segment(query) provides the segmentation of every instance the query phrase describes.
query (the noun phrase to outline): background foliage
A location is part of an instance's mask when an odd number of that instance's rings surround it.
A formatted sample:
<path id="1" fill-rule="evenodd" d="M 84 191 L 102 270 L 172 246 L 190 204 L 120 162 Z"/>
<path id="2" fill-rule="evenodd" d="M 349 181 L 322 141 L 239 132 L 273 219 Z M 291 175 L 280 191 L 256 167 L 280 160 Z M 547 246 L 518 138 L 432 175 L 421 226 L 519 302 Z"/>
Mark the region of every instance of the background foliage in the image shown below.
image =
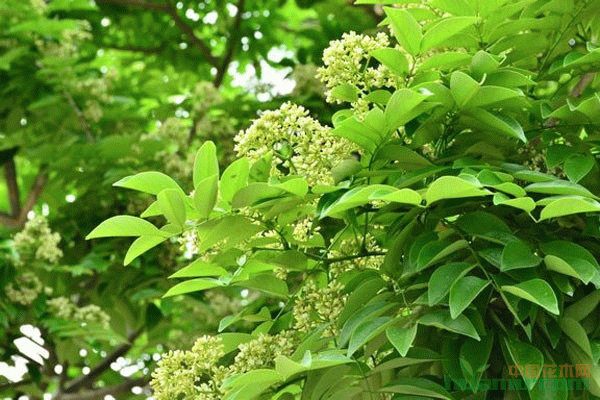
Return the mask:
<path id="1" fill-rule="evenodd" d="M 83 186 L 76 198 L 87 199 L 79 209 L 95 221 L 63 214 L 63 223 L 90 222 L 89 228 L 112 214 L 88 235 L 88 239 L 116 236 L 136 237 L 127 250 L 123 241 L 93 241 L 93 251 L 80 240 L 85 227 L 72 227 L 74 256 L 64 273 L 66 282 L 48 294 L 18 268 L 28 256 L 36 274 L 46 273 L 58 280 L 52 254 L 22 251 L 5 265 L 8 279 L 35 292 L 46 341 L 63 334 L 55 320 L 77 320 L 79 338 L 89 347 L 106 340 L 113 346 L 128 337 L 127 350 L 141 356 L 167 348 L 152 375 L 156 399 L 216 399 L 593 398 L 600 397 L 598 305 L 600 301 L 598 141 L 598 1 L 399 1 L 386 7 L 361 6 L 339 14 L 366 21 L 384 11 L 379 28 L 365 25 L 366 34 L 351 32 L 343 17 L 328 18 L 329 3 L 312 4 L 319 18 L 319 40 L 311 27 L 306 42 L 294 42 L 295 61 L 317 61 L 332 32 L 336 35 L 323 54 L 323 66 L 318 72 L 329 105 L 321 103 L 316 92 L 293 96 L 313 112 L 291 103 L 260 105 L 267 110 L 254 118 L 255 102 L 243 100 L 219 78 L 229 52 L 210 36 L 237 23 L 215 24 L 191 38 L 179 21 L 178 5 L 130 2 L 126 4 L 140 12 L 159 11 L 192 42 L 215 85 L 193 86 L 205 104 L 190 95 L 191 112 L 165 101 L 179 119 L 165 119 L 157 131 L 170 148 L 143 150 L 157 135 L 144 132 L 130 152 L 122 142 L 109 142 L 108 149 L 124 151 L 96 186 Z M 107 370 L 99 383 L 68 369 L 61 379 L 37 377 L 38 386 L 57 387 L 58 398 L 99 394 L 106 379 L 113 388 L 133 382 Z M 89 297 L 70 296 L 72 315 L 64 319 L 49 315 L 54 296 L 73 293 L 76 270 Z M 264 34 L 266 48 L 246 51 L 241 37 L 240 66 L 251 53 L 256 71 L 278 36 L 275 23 L 273 33 Z M 86 114 L 72 94 L 57 85 L 79 124 L 80 141 L 86 137 Z M 584 385 L 573 388 L 563 374 L 546 385 L 542 371 L 566 365 Z M 236 134 L 232 156 L 231 140 L 199 136 L 206 122 Z M 15 301 L 5 307 L 7 333 L 24 323 Z M 280 15 L 291 4 L 255 18 L 284 16 L 292 27 L 308 4 Z M 79 310 L 97 301 L 110 318 L 108 329 L 99 329 L 106 319 Z M 490 388 L 490 379 L 511 378 L 520 390 Z M 145 197 L 131 197 L 120 189 L 102 188 L 101 182 L 145 193 Z M 101 211 L 86 208 L 100 199 L 115 198 Z M 159 100 L 131 105 L 158 112 Z M 144 60 L 144 67 L 132 65 L 136 77 L 153 63 Z M 512 372 L 525 367 L 538 369 L 514 378 Z M 45 230 L 45 247 L 53 249 L 53 235 Z M 187 126 L 186 140 L 177 142 L 180 125 Z M 186 249 L 183 258 L 172 243 L 176 238 Z M 164 159 L 178 150 L 182 154 L 179 162 Z M 130 173 L 153 166 L 161 172 Z M 137 386 L 148 382 L 142 369 Z M 224 100 L 214 100 L 217 85 Z M 148 23 L 148 37 L 158 24 Z M 101 133 L 91 133 L 97 147 Z M 212 321 L 198 324 L 198 314 Z"/>

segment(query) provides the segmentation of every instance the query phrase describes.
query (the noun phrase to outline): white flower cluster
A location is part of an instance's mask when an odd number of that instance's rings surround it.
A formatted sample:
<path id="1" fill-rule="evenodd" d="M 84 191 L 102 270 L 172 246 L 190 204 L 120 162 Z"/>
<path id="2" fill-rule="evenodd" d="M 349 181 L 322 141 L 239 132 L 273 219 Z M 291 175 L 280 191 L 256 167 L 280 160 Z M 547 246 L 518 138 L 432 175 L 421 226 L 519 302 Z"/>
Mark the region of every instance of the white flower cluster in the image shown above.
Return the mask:
<path id="1" fill-rule="evenodd" d="M 104 329 L 108 329 L 110 325 L 110 318 L 108 314 L 102 310 L 99 306 L 91 304 L 86 306 L 80 307 L 65 297 L 60 296 L 47 301 L 50 312 L 60 319 L 77 321 L 83 323 L 89 323 L 100 326 Z"/>
<path id="2" fill-rule="evenodd" d="M 261 334 L 257 338 L 239 346 L 239 352 L 236 356 L 233 364 L 229 368 L 219 364 L 220 359 L 224 356 L 223 343 L 219 337 L 203 336 L 197 340 L 190 351 L 175 350 L 163 355 L 156 370 L 152 374 L 151 386 L 154 390 L 154 395 L 157 400 L 221 400 L 226 393 L 221 388 L 224 379 L 235 374 L 245 372 L 256 369 L 273 367 L 275 357 L 280 354 L 288 355 L 292 353 L 294 345 L 289 333 L 275 335 Z"/>
<path id="3" fill-rule="evenodd" d="M 307 242 L 313 238 L 321 228 L 317 226 L 313 228 L 313 219 L 311 216 L 307 216 L 299 221 L 296 221 L 293 225 L 293 229 L 292 236 L 296 241 L 301 242 Z"/>
<path id="4" fill-rule="evenodd" d="M 372 256 L 359 257 L 343 261 L 335 262 L 331 262 L 329 271 L 332 277 L 338 277 L 345 272 L 352 270 L 379 269 L 384 259 L 385 255 L 374 255 Z M 340 242 L 339 250 L 329 252 L 329 258 L 336 258 L 352 256 L 360 253 L 362 244 L 357 239 L 345 239 Z M 365 240 L 365 250 L 372 253 L 378 253 L 384 251 L 371 234 L 367 233 Z"/>
<path id="5" fill-rule="evenodd" d="M 30 272 L 26 272 L 16 277 L 15 282 L 12 282 L 5 286 L 5 291 L 6 295 L 11 302 L 24 305 L 28 305 L 32 303 L 42 291 L 43 287 L 36 275 Z"/>
<path id="6" fill-rule="evenodd" d="M 271 175 L 291 174 L 304 176 L 310 185 L 320 184 L 329 185 L 334 183 L 330 171 L 332 167 L 348 157 L 357 147 L 345 139 L 330 135 L 330 128 L 320 125 L 318 121 L 308 116 L 308 111 L 300 106 L 285 102 L 278 111 L 265 111 L 246 131 L 240 132 L 234 139 L 236 143 L 235 150 L 239 158 L 245 156 L 252 162 L 256 161 L 273 150 L 275 155 L 272 160 Z"/>
<path id="7" fill-rule="evenodd" d="M 368 65 L 371 58 L 370 53 L 377 49 L 389 47 L 389 38 L 385 33 L 379 32 L 375 38 L 366 35 L 362 35 L 352 32 L 342 34 L 342 39 L 331 41 L 328 48 L 323 52 L 323 59 L 324 67 L 319 68 L 317 77 L 324 83 L 327 89 L 327 101 L 341 103 L 341 100 L 332 97 L 332 90 L 343 84 L 348 84 L 352 86 L 361 94 L 357 103 L 352 106 L 364 107 L 365 102 L 362 98 L 364 94 L 376 88 L 386 87 L 397 87 L 396 77 L 387 67 L 380 65 L 375 68 Z"/>
<path id="8" fill-rule="evenodd" d="M 57 246 L 61 239 L 59 233 L 53 233 L 49 228 L 47 219 L 42 216 L 37 216 L 26 222 L 23 230 L 15 235 L 13 239 L 14 247 L 19 256 L 18 265 L 23 265 L 28 262 L 35 260 L 46 261 L 54 264 L 62 257 L 63 253 Z"/>
<path id="9" fill-rule="evenodd" d="M 337 332 L 337 319 L 344 308 L 347 296 L 342 293 L 344 285 L 338 281 L 333 280 L 325 288 L 319 288 L 313 280 L 308 280 L 299 292 L 293 307 L 294 324 L 294 328 L 302 332 L 307 332 L 325 323 L 329 325 L 324 332 L 324 336 L 334 336 Z"/>

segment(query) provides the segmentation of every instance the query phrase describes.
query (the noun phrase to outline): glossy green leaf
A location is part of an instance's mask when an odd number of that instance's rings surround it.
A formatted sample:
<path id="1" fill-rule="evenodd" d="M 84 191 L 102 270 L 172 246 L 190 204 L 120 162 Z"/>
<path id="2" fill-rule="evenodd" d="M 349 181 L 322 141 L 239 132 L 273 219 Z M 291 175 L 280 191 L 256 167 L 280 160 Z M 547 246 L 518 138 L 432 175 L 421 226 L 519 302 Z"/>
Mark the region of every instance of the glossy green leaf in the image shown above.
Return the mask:
<path id="1" fill-rule="evenodd" d="M 403 88 L 394 92 L 387 104 L 384 115 L 387 127 L 390 131 L 394 131 L 408 122 L 423 112 L 424 110 L 418 106 L 429 96 L 418 93 L 413 90 Z"/>
<path id="2" fill-rule="evenodd" d="M 450 290 L 449 303 L 450 313 L 452 318 L 455 319 L 460 315 L 490 283 L 489 281 L 473 276 L 465 276 L 455 281 Z"/>
<path id="3" fill-rule="evenodd" d="M 417 270 L 422 270 L 440 261 L 454 253 L 463 249 L 468 248 L 469 244 L 466 240 L 461 239 L 452 243 L 442 242 L 433 242 L 424 246 L 419 253 L 417 263 Z"/>
<path id="4" fill-rule="evenodd" d="M 515 240 L 506 244 L 502 252 L 501 259 L 501 270 L 505 271 L 524 268 L 531 268 L 535 267 L 541 263 L 542 259 L 534 253 L 528 244 L 520 240 Z"/>
<path id="5" fill-rule="evenodd" d="M 199 278 L 186 281 L 177 284 L 168 290 L 162 297 L 169 297 L 181 294 L 184 294 L 209 289 L 223 285 L 218 281 L 213 279 L 205 278 Z"/>
<path id="6" fill-rule="evenodd" d="M 552 218 L 581 213 L 590 212 L 600 212 L 600 203 L 592 199 L 587 198 L 569 197 L 564 197 L 551 202 L 542 209 L 540 216 L 540 221 Z"/>
<path id="7" fill-rule="evenodd" d="M 395 325 L 390 326 L 386 329 L 386 333 L 387 337 L 390 342 L 399 353 L 403 357 L 405 357 L 413 342 L 416 336 L 418 324 L 417 326 L 416 324 L 409 327 L 402 327 Z"/>
<path id="8" fill-rule="evenodd" d="M 576 321 L 581 321 L 590 314 L 597 308 L 600 303 L 600 289 L 597 289 L 570 305 L 565 309 L 563 314 L 565 318 L 570 318 Z"/>
<path id="9" fill-rule="evenodd" d="M 524 368 L 528 365 L 536 365 L 540 366 L 540 372 L 542 366 L 544 363 L 544 356 L 537 348 L 532 345 L 513 339 L 504 338 L 504 342 L 509 353 L 515 365 Z M 523 377 L 525 383 L 530 390 L 533 387 L 539 378 L 539 375 L 535 377 Z"/>
<path id="10" fill-rule="evenodd" d="M 194 195 L 194 204 L 200 218 L 208 218 L 213 210 L 217 201 L 219 190 L 218 183 L 219 183 L 217 174 L 202 179 L 195 188 Z"/>
<path id="11" fill-rule="evenodd" d="M 445 52 L 434 54 L 423 61 L 419 68 L 420 70 L 424 71 L 430 69 L 435 69 L 444 71 L 449 70 L 469 64 L 472 56 L 467 53 L 461 52 L 453 52 Z"/>
<path id="12" fill-rule="evenodd" d="M 237 160 L 232 163 L 226 168 L 221 177 L 219 188 L 221 198 L 226 202 L 231 203 L 232 199 L 236 192 L 247 185 L 249 174 L 249 163 L 248 159 L 244 157 Z"/>
<path id="13" fill-rule="evenodd" d="M 385 316 L 383 317 L 378 317 L 360 324 L 353 332 L 348 345 L 348 357 L 350 357 L 359 349 L 376 336 L 386 330 L 386 329 L 393 321 L 392 317 Z"/>
<path id="14" fill-rule="evenodd" d="M 463 72 L 457 71 L 452 73 L 450 80 L 450 86 L 451 92 L 459 108 L 463 108 L 475 95 L 479 91 L 480 87 L 479 83 L 472 78 L 468 75 Z"/>
<path id="15" fill-rule="evenodd" d="M 562 317 L 564 318 L 559 319 L 559 325 L 562 331 L 575 343 L 590 357 L 592 358 L 593 356 L 589 339 L 587 334 L 585 330 L 578 321 L 567 317 Z"/>
<path id="16" fill-rule="evenodd" d="M 398 189 L 392 186 L 379 184 L 377 185 L 370 185 L 366 187 L 361 187 L 355 188 L 347 192 L 322 212 L 321 218 L 328 216 L 365 204 L 373 200 L 377 200 L 417 205 L 421 203 L 422 200 L 420 195 L 412 189 Z"/>
<path id="17" fill-rule="evenodd" d="M 404 54 L 400 50 L 392 48 L 379 48 L 371 52 L 371 55 L 378 60 L 378 61 L 396 74 L 402 76 L 407 74 L 409 65 L 407 60 Z"/>
<path id="18" fill-rule="evenodd" d="M 347 102 L 353 102 L 357 100 L 358 96 L 358 91 L 355 86 L 348 84 L 344 84 L 337 86 L 331 90 L 331 96 L 336 99 Z"/>
<path id="19" fill-rule="evenodd" d="M 474 25 L 479 19 L 475 17 L 460 16 L 462 17 L 450 17 L 440 20 L 432 25 L 424 34 L 420 47 L 422 54 L 433 48 L 442 45 L 444 41 L 455 35 L 456 35 L 468 27 Z"/>
<path id="20" fill-rule="evenodd" d="M 170 177 L 160 172 L 148 171 L 150 172 L 144 172 L 124 178 L 114 183 L 113 186 L 126 188 L 136 190 L 145 193 L 156 195 L 164 189 L 176 189 L 181 190 L 178 184 Z"/>
<path id="21" fill-rule="evenodd" d="M 104 221 L 93 230 L 86 237 L 87 240 L 95 238 L 108 237 L 146 236 L 153 236 L 168 237 L 168 235 L 161 231 L 148 221 L 137 217 L 129 216 L 115 216 Z"/>
<path id="22" fill-rule="evenodd" d="M 185 224 L 186 218 L 186 214 L 185 199 L 183 193 L 177 189 L 163 189 L 157 196 L 157 202 L 163 214 L 167 219 L 171 223 L 181 227 Z"/>
<path id="23" fill-rule="evenodd" d="M 596 164 L 595 158 L 591 155 L 581 155 L 577 154 L 570 157 L 564 162 L 564 169 L 566 174 L 570 181 L 574 182 L 578 182 L 588 174 Z"/>
<path id="24" fill-rule="evenodd" d="M 434 382 L 424 378 L 398 378 L 388 385 L 378 390 L 384 393 L 393 393 L 422 396 L 439 399 L 453 400 L 453 396 L 440 385 Z"/>
<path id="25" fill-rule="evenodd" d="M 476 184 L 461 178 L 453 176 L 442 176 L 430 184 L 425 195 L 426 200 L 428 205 L 437 201 L 445 199 L 449 199 L 482 196 L 486 196 L 491 194 L 489 191 Z"/>
<path id="26" fill-rule="evenodd" d="M 496 112 L 492 112 L 479 108 L 468 109 L 463 116 L 463 121 L 468 124 L 483 130 L 488 130 L 492 132 L 498 133 L 510 138 L 515 138 L 520 140 L 523 142 L 527 142 L 523 129 L 517 120 L 508 115 Z"/>
<path id="27" fill-rule="evenodd" d="M 454 319 L 452 318 L 449 310 L 441 309 L 439 310 L 433 310 L 422 316 L 418 321 L 419 324 L 424 325 L 433 326 L 463 335 L 472 338 L 476 340 L 480 340 L 480 337 L 472 322 L 463 314 Z"/>
<path id="28" fill-rule="evenodd" d="M 219 176 L 219 167 L 215 144 L 211 141 L 205 141 L 197 152 L 193 168 L 193 180 L 194 188 L 198 187 L 198 186 L 202 180 L 215 175 Z"/>
<path id="29" fill-rule="evenodd" d="M 593 198 L 597 198 L 588 189 L 578 184 L 562 180 L 553 180 L 553 181 L 533 183 L 524 188 L 527 192 L 560 195 L 572 195 Z"/>
<path id="30" fill-rule="evenodd" d="M 421 28 L 419 24 L 415 19 L 408 11 L 396 8 L 384 7 L 384 10 L 390 21 L 393 32 L 394 35 L 403 48 L 410 54 L 415 55 L 419 53 L 422 36 Z"/>
<path id="31" fill-rule="evenodd" d="M 449 293 L 452 286 L 459 278 L 467 274 L 474 266 L 467 263 L 448 263 L 450 264 L 443 265 L 435 269 L 431 275 L 428 286 L 428 301 L 430 307 L 438 303 Z"/>
<path id="32" fill-rule="evenodd" d="M 559 314 L 558 303 L 556 296 L 551 286 L 545 281 L 541 279 L 534 279 L 526 281 L 513 285 L 506 285 L 501 287 L 501 290 L 527 300 L 542 307 L 552 313 L 557 315 Z"/>
<path id="33" fill-rule="evenodd" d="M 223 276 L 229 273 L 223 268 L 219 266 L 201 259 L 197 259 L 197 260 L 179 270 L 170 276 L 168 278 L 181 278 L 194 277 L 217 276 Z"/>
<path id="34" fill-rule="evenodd" d="M 129 265 L 133 260 L 142 254 L 154 247 L 163 242 L 168 238 L 160 236 L 139 236 L 130 246 L 125 256 L 124 261 L 125 266 Z"/>

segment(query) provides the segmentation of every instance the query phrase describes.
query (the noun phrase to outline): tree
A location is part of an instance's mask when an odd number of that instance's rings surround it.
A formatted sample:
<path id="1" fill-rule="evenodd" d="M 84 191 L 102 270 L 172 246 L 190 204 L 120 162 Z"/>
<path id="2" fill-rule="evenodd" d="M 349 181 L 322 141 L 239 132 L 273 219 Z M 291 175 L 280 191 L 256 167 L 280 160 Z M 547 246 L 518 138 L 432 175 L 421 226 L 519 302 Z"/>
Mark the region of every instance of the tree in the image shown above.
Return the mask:
<path id="1" fill-rule="evenodd" d="M 141 213 L 152 201 L 121 191 L 117 193 L 111 185 L 129 175 L 149 169 L 162 169 L 189 191 L 194 153 L 207 138 L 217 143 L 223 167 L 231 161 L 233 135 L 261 108 L 278 106 L 284 101 L 266 86 L 233 87 L 233 77 L 252 65 L 259 80 L 261 69 L 288 70 L 297 65 L 309 70 L 329 41 L 360 20 L 357 30 L 374 27 L 376 14 L 341 3 L 318 2 L 300 7 L 293 2 L 194 2 L 53 0 L 25 2 L 8 0 L 0 3 L 0 128 L 1 140 L 0 160 L 6 185 L 0 185 L 1 264 L 0 270 L 0 360 L 14 365 L 16 357 L 30 357 L 24 377 L 15 383 L 0 376 L 0 397 L 42 399 L 48 392 L 54 399 L 141 398 L 159 354 L 168 349 L 190 346 L 192 339 L 186 332 L 209 332 L 217 328 L 219 319 L 239 309 L 242 299 L 238 290 L 205 293 L 182 299 L 160 299 L 172 284 L 166 279 L 187 260 L 176 240 L 170 240 L 123 268 L 128 244 L 122 240 L 87 243 L 84 236 L 113 213 Z M 327 117 L 335 109 L 325 105 L 315 84 L 298 94 L 305 104 Z M 19 346 L 38 328 L 48 358 L 39 359 Z M 272 61 L 268 53 L 283 43 L 281 60 Z M 338 19 L 326 18 L 335 9 Z M 242 322 L 239 329 L 250 329 Z"/>
<path id="2" fill-rule="evenodd" d="M 385 8 L 385 27 L 375 35 L 348 33 L 325 50 L 319 76 L 326 85 L 328 100 L 348 106 L 332 116 L 333 129 L 322 125 L 303 108 L 289 103 L 263 114 L 235 138 L 238 159 L 220 172 L 215 144 L 206 141 L 197 153 L 193 175 L 194 192 L 187 192 L 160 173 L 132 175 L 118 186 L 155 193 L 155 215 L 163 217 L 156 225 L 135 216 L 114 216 L 101 223 L 87 237 L 136 236 L 130 252 L 139 254 L 139 244 L 183 236 L 199 257 L 172 276 L 183 280 L 166 291 L 165 299 L 206 290 L 241 288 L 261 294 L 238 313 L 220 321 L 218 334 L 199 337 L 191 348 L 166 353 L 151 381 L 157 399 L 251 399 L 554 398 L 598 398 L 600 394 L 598 307 L 600 301 L 598 139 L 600 104 L 598 94 L 598 1 L 434 1 L 419 2 L 399 2 Z M 244 320 L 256 323 L 250 334 L 240 333 L 235 323 Z"/>

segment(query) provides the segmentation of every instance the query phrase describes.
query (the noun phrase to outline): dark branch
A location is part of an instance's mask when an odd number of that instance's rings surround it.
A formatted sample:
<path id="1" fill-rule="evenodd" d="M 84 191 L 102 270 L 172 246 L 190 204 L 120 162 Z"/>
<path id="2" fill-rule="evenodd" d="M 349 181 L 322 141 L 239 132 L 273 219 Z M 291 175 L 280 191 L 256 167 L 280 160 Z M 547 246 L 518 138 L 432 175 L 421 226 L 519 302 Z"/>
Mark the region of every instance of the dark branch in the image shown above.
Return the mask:
<path id="1" fill-rule="evenodd" d="M 138 330 L 129 336 L 126 343 L 116 348 L 112 353 L 108 355 L 94 367 L 90 371 L 87 375 L 82 375 L 65 384 L 64 393 L 72 393 L 82 388 L 91 386 L 103 373 L 110 368 L 110 365 L 120 357 L 124 356 L 132 347 L 136 339 L 142 332 L 142 330 Z"/>
<path id="2" fill-rule="evenodd" d="M 245 0 L 238 0 L 237 5 L 237 12 L 234 23 L 230 31 L 231 35 L 227 43 L 227 47 L 223 59 L 215 77 L 214 84 L 215 88 L 219 88 L 223 82 L 224 77 L 233 58 L 235 51 L 239 44 L 241 37 L 241 32 L 242 16 L 245 5 Z"/>
<path id="3" fill-rule="evenodd" d="M 32 210 L 35 205 L 45 186 L 48 177 L 44 167 L 38 174 L 24 204 L 20 209 L 18 215 L 13 216 L 0 212 L 0 224 L 12 228 L 21 228 L 24 224 L 27 218 L 27 214 Z"/>
<path id="4" fill-rule="evenodd" d="M 17 181 L 16 166 L 13 157 L 4 164 L 6 184 L 7 186 L 8 199 L 10 204 L 11 216 L 14 217 L 18 215 L 20 211 L 20 196 L 19 187 Z"/>
<path id="5" fill-rule="evenodd" d="M 92 134 L 88 123 L 83 113 L 79 107 L 70 94 L 65 90 L 63 93 L 69 104 L 77 117 L 89 143 L 94 143 L 95 140 Z"/>
<path id="6" fill-rule="evenodd" d="M 176 25 L 188 38 L 193 45 L 198 48 L 207 62 L 214 67 L 218 67 L 218 60 L 212 55 L 210 47 L 195 34 L 193 28 L 188 25 L 171 5 L 163 3 L 157 3 L 141 0 L 96 0 L 96 4 L 109 4 L 140 8 L 148 10 L 163 12 L 170 15 Z"/>
<path id="7" fill-rule="evenodd" d="M 33 383 L 33 379 L 26 379 L 21 381 L 13 382 L 8 382 L 0 384 L 0 391 L 6 390 L 9 389 L 14 389 L 19 387 L 20 386 L 27 385 Z"/>
<path id="8" fill-rule="evenodd" d="M 53 396 L 53 400 L 103 400 L 108 394 L 119 399 L 119 395 L 130 393 L 132 388 L 138 386 L 143 387 L 147 385 L 150 379 L 146 377 L 142 378 L 128 379 L 119 384 L 95 390 L 71 394 L 57 394 Z"/>

